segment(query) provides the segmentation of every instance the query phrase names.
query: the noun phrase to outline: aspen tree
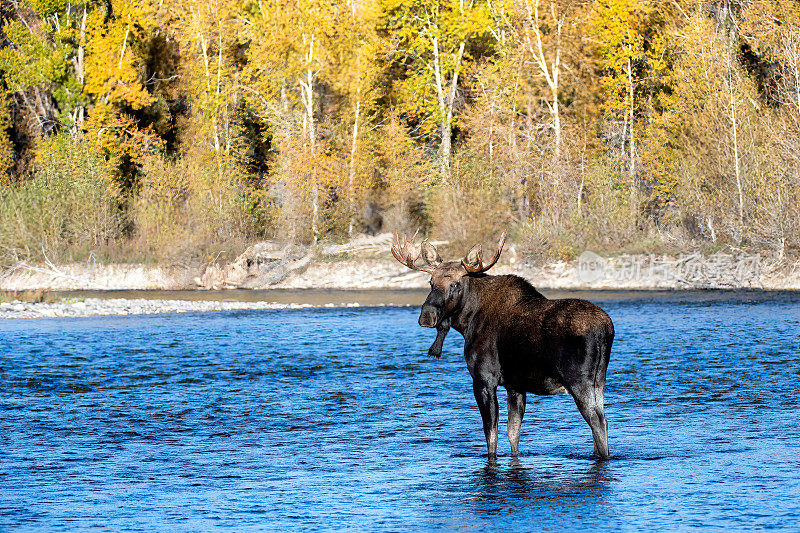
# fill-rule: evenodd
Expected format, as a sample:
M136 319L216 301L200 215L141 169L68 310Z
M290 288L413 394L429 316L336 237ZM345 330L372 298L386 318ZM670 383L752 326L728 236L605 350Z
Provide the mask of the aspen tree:
M560 80L562 68L562 39L566 17L566 8L554 0L547 2L540 0L525 0L525 10L526 18L524 28L524 42L528 53L532 58L538 74L544 79L550 92L550 97L547 103L548 109L552 117L555 140L555 158L559 159L561 147L561 117L559 100Z
M319 97L320 83L331 79L332 48L337 37L336 22L345 14L352 16L350 8L329 0L261 0L249 18L253 40L250 47L250 64L247 68L248 90L253 94L261 115L270 120L283 139L288 139L294 127L292 108L299 103L301 128L300 137L304 163L296 162L301 167L293 169L291 173L301 175L310 190L311 226L312 239L316 242L322 235L321 214L321 183L325 178L319 175L321 166L314 162L322 156L319 144ZM293 155L283 161L297 161Z
M406 68L407 75L399 84L401 104L401 110L419 118L423 131L438 130L439 142L439 162L442 175L447 176L449 172L452 149L451 139L456 97L460 78L466 62L471 62L475 59L468 49L468 44L488 38L491 19L487 6L478 0L384 0L382 4L384 30L388 33L395 61Z
M143 83L144 67L142 58L137 52L138 46L149 34L156 23L155 6L149 2L130 2L123 0L113 0L106 5L96 8L88 14L85 32L85 57L84 61L85 91L94 101L94 106L85 126L88 131L87 140L106 156L112 168L121 181L121 189L127 196L135 193L135 168L142 163L145 152L161 147L161 141L149 127L140 128L134 113L152 105L157 100L146 89Z
M715 242L723 228L734 241L741 242L745 236L748 209L747 203L750 178L746 170L753 167L753 152L755 130L752 118L758 111L754 104L757 97L754 85L737 62L735 45L726 34L715 32L711 21L702 13L694 13L683 28L673 75L672 93L664 101L665 107L656 125L668 133L664 142L674 147L676 166L685 176L680 186L684 212L697 215Z
M644 37L643 33L644 7L640 0L596 0L592 21L592 28L597 44L602 67L605 73L602 82L605 92L605 111L609 117L623 116L624 129L627 133L629 154L627 168L629 176L632 196L636 187L636 93L638 80L636 73L640 63L645 59Z
M35 131L40 134L50 134L57 131L62 127L69 129L74 137L82 134L84 110L87 100L84 91L83 60L83 45L87 10L91 9L89 1L67 2L63 0L48 1L42 0L30 0L24 3L19 1L9 2L7 8L17 16L4 21L2 31L7 41L6 46L0 48L0 69L10 92L16 94L31 117L35 117Z
M350 0L348 4L350 8L348 16L344 16L336 28L337 34L331 76L335 88L344 96L351 111L352 123L348 160L348 171L346 191L349 216L347 234L353 235L356 219L356 197L359 151L364 133L376 113L375 104L380 78L386 74L374 60L379 53L380 41L375 31L376 15L375 10L367 6L361 6L354 0Z

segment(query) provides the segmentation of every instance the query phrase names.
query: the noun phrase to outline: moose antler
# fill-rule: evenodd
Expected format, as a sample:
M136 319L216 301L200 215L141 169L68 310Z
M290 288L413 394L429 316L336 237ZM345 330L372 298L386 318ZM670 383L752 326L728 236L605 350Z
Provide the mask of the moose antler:
M417 232L415 232L410 241L403 234L403 241L401 245L399 236L395 233L395 241L391 248L392 255L402 264L411 269L431 273L436 269L432 265L417 266L413 263L420 257L422 251L420 246L418 250L415 243Z
M503 231L498 242L497 250L491 261L486 265L483 264L482 255L482 249L480 244L476 244L461 261L464 268L468 273L481 273L486 271L492 267L499 259L506 237L506 232Z

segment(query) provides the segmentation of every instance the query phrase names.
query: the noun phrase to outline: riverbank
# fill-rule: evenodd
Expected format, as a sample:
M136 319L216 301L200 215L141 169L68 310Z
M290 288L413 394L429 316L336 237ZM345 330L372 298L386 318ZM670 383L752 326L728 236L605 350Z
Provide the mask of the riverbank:
M273 289L264 291L254 290L115 290L111 291L97 290L47 291L41 294L42 298L25 301L27 294L18 293L9 297L8 293L0 293L0 319L21 319L62 317L119 316L134 315L275 309L336 308L418 306L424 299L427 291L410 289L396 290L385 289L365 290L294 289Z
M309 259L305 265L282 274L281 279L272 281L248 272L239 272L231 264L221 265L216 263L184 267L148 265L102 265L68 264L52 268L41 265L20 265L0 276L0 290L17 291L40 289L54 291L85 290L183 290L256 289L397 289L427 288L429 278L428 274L408 270L391 259L362 258L337 261ZM759 288L773 290L800 290L800 262L777 262L754 256L707 256L691 255L672 257L642 255L607 258L585 254L580 259L542 264L532 264L521 261L501 263L492 270L492 274L518 274L540 289L636 289L640 290L671 289Z
M0 273L0 290L13 291L40 289L54 291L82 290L209 290L252 289L427 289L429 277L425 272L412 271L397 262L389 252L391 235L383 234L373 237L362 237L344 245L325 245L314 248L283 245L271 242L259 243L249 248L233 261L220 260L204 263L165 266L161 265L78 263L60 265L20 263ZM518 274L539 288L579 290L608 289L644 290L669 289L737 289L800 290L800 261L738 252L707 255L688 253L675 256L644 254L605 257L587 250L571 261L537 262L519 252L513 244L508 244L500 261L492 270L491 274Z

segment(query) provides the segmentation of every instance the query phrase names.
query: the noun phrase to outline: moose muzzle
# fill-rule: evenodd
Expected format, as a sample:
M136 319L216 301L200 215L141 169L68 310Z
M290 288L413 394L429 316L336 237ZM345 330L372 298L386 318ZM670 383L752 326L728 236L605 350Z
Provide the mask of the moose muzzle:
M422 306L420 316L418 322L420 326L425 327L434 328L437 326L438 318L438 311L435 306L430 305L426 304Z

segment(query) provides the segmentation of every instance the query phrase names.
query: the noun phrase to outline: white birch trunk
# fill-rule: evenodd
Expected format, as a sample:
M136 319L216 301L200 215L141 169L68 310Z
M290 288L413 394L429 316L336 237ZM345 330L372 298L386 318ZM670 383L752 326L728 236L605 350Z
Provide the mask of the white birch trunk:
M734 84L733 73L729 70L729 92L730 118L732 125L732 129L734 156L734 165L735 177L738 195L738 217L739 221L740 239L743 235L744 225L743 190L739 160L738 132L736 110L736 100L734 92ZM731 64L730 69L734 68Z
M442 173L444 176L449 168L449 146L445 147L445 136L449 140L450 133L446 123L446 108L439 51L438 39L434 36L430 39L434 58L434 64L433 68L434 72L435 86L440 116L442 117L440 121L440 135L441 139L440 154L441 159L440 162Z
M630 128L629 133L630 143L629 147L630 151L630 157L629 172L631 179L632 192L636 186L635 179L635 174L636 170L635 165L635 147L634 108L634 87L633 83L631 59L628 56L627 63L627 71L629 98L629 116Z
M355 200L354 196L355 166L357 149L358 133L360 110L360 88L357 92L357 97L355 109L355 118L353 128L352 141L350 153L350 160L348 180L348 199L349 203L350 219L348 227L348 235L352 236L355 220L354 210Z
M86 22L87 20L87 8L84 3L84 10L81 21L81 25L79 37L79 44L77 54L77 74L82 90L85 82L84 55L85 53L84 49ZM77 108L76 120L77 130L77 137L82 137L84 125L85 107L82 105Z
M316 149L315 142L316 136L313 109L313 89L314 73L311 67L314 59L314 37L313 33L310 37L308 53L306 57L306 61L305 80L300 79L301 92L304 109L304 128L307 138L306 137L310 165L312 206L312 226L313 242L316 243L319 238L319 192L317 178L316 164L313 160L316 154Z
M540 27L538 8L541 0L536 0L532 8L529 0L526 0L526 9L528 20L528 27L526 31L526 38L528 51L533 57L540 74L544 79L550 91L550 99L548 107L552 117L555 142L555 156L557 160L560 156L561 140L560 107L558 99L561 62L560 54L561 50L561 39L563 23L563 16L560 20L555 11L555 6L551 4L551 16L556 26L555 56L553 62L549 65L545 54ZM535 47L529 33L528 28L532 29L536 40Z

